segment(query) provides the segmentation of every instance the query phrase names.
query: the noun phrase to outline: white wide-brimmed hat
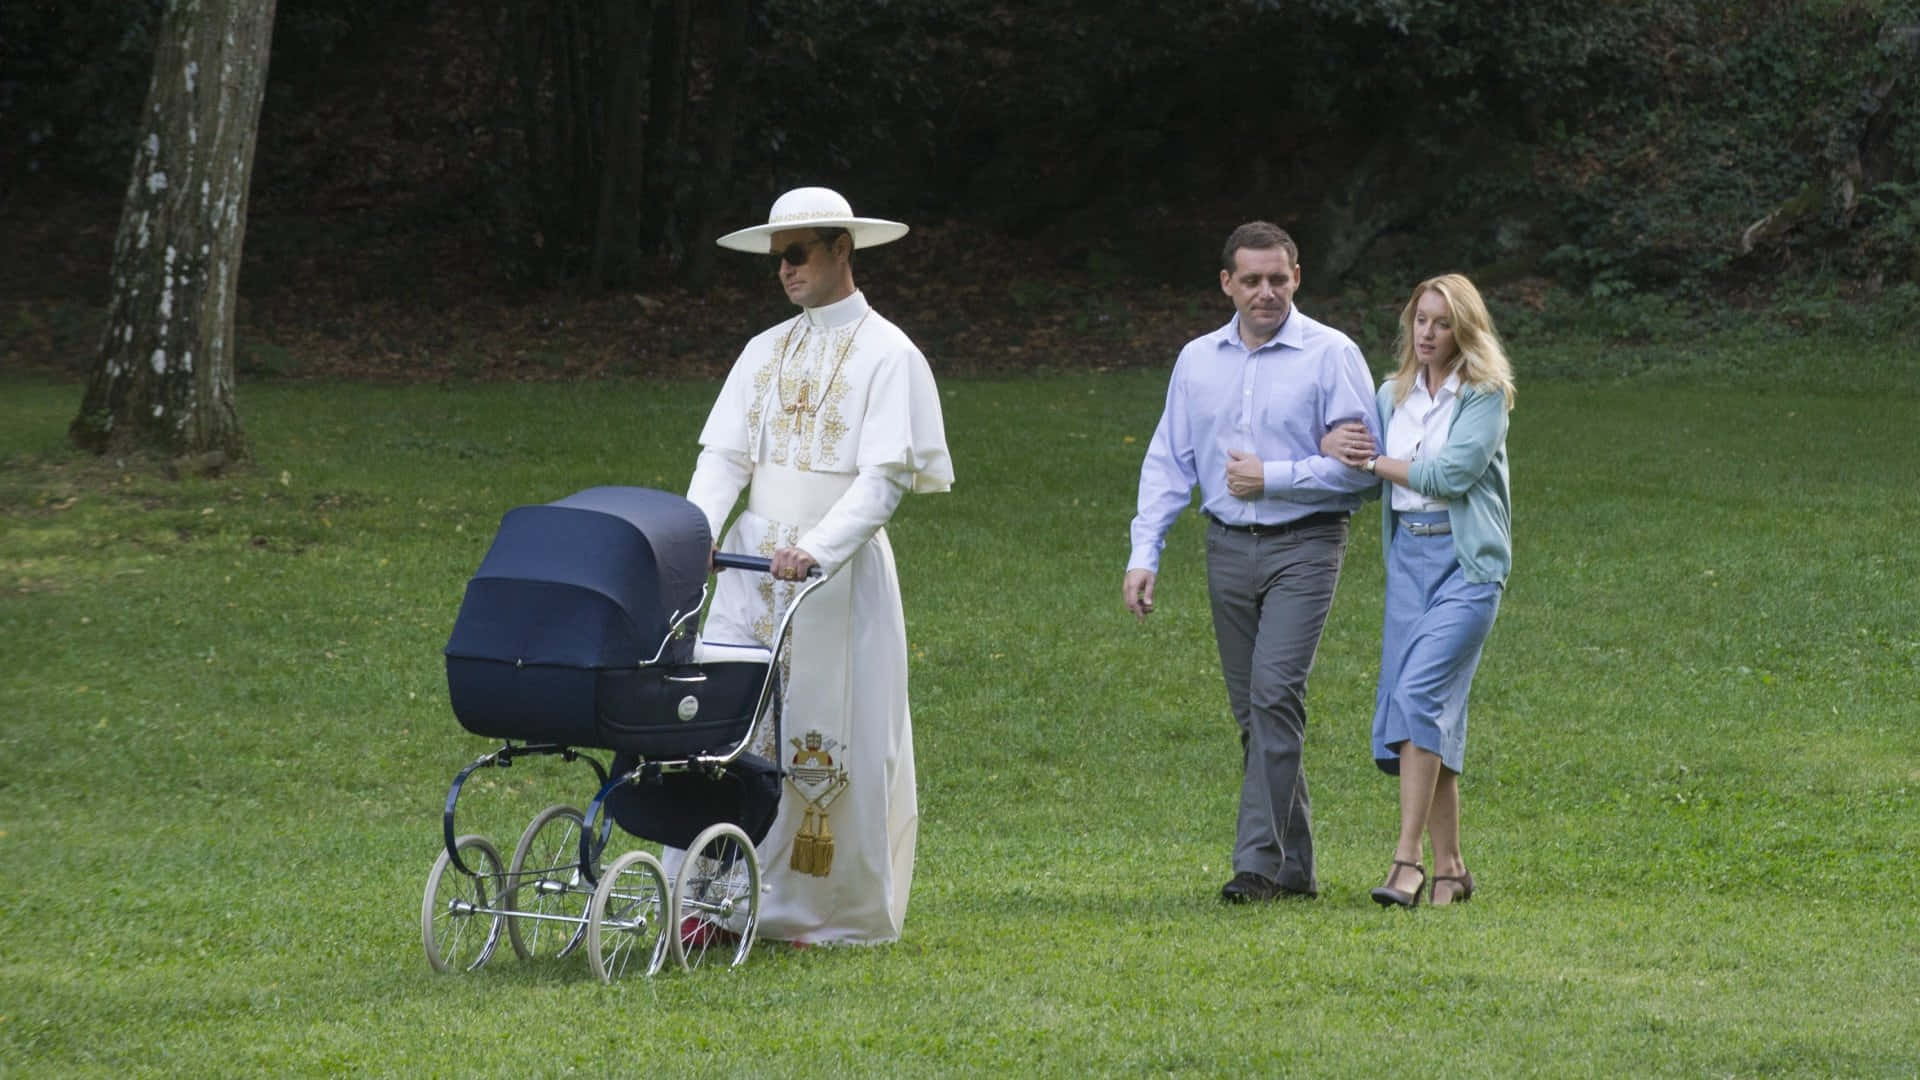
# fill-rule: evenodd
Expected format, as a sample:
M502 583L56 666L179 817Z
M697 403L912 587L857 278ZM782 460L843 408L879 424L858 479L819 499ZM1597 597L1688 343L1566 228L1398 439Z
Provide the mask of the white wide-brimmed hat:
M908 233L908 225L895 221L854 216L847 200L835 191L822 187L804 187L787 191L773 203L767 223L728 233L717 240L718 245L733 250L757 254L772 254L772 235L777 232L801 228L843 228L851 233L854 249L865 249L891 242Z

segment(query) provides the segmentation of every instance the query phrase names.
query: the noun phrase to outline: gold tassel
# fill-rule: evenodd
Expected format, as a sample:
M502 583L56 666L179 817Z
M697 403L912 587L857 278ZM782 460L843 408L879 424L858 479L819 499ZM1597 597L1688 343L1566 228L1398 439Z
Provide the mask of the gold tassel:
M835 852L835 844L826 813L823 809L819 816L819 832L814 844L814 875L824 877L829 875Z
M816 835L815 830L815 811L810 806L805 812L802 826L796 834L790 859L790 869L800 873L811 874L815 856Z

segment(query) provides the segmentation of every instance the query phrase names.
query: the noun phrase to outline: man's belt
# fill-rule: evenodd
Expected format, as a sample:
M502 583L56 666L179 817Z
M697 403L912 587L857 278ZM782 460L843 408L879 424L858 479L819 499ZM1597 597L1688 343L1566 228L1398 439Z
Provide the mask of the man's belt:
M1310 528L1347 522L1350 516L1348 511L1322 511L1312 513L1291 521L1274 524L1251 523L1247 524L1234 524L1223 521L1210 513L1205 515L1214 525L1227 531L1259 536L1280 535Z

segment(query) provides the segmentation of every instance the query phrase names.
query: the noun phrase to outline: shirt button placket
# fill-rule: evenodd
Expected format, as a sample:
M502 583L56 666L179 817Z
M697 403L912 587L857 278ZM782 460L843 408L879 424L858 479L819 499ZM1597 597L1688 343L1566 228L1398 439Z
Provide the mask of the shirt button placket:
M1243 367L1243 388L1240 421L1240 427L1242 431L1250 434L1253 430L1251 412L1253 393L1254 367L1250 356L1248 361Z

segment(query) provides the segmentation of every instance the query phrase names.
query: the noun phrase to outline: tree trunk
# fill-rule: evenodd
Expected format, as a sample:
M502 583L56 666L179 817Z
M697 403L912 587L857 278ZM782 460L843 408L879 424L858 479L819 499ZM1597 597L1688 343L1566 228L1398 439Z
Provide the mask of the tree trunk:
M1828 170L1824 192L1817 181L1809 180L1795 194L1744 228L1737 240L1737 250L1741 256L1775 246L1809 222L1830 211L1845 227L1851 223L1863 193L1888 177L1877 174L1873 166L1883 147L1891 143L1892 129L1902 111L1886 104L1903 77L1910 76L1915 56L1920 55L1920 26L1896 26L1890 21L1881 28L1878 44L1882 65L1853 98L1855 105L1827 130L1823 158Z
M547 121L552 131L553 157L549 167L556 175L553 197L557 207L552 216L556 223L551 240L570 243L588 231L596 188L590 170L593 157L586 115L592 93L581 43L586 35L579 24L581 16L573 0L561 0L553 6L550 44L551 114Z
M647 48L651 20L628 0L607 0L601 58L611 89L604 97L601 118L604 131L599 166L599 192L594 222L591 279L595 289L630 283L637 265L638 235L642 213L637 203L643 175L643 131L649 128L642 91L644 73L637 59Z
M507 37L501 47L510 57L511 82L514 90L512 124L519 134L518 143L508 142L505 152L509 166L521 176L524 188L507 202L507 230L509 250L547 284L551 281L554 262L549 256L552 239L557 236L553 175L557 155L554 125L547 123L541 108L542 92L546 85L549 42L555 21L522 0L500 0L500 23Z
M649 103L643 167L640 223L642 244L650 251L658 251L674 225L673 205L677 183L677 162L681 154L689 72L689 39L691 8L689 0L656 0L652 30Z
M247 215L247 199L259 113L268 65L275 0L168 0L134 162L115 243L107 326L81 409L68 432L75 445L97 452L154 451L173 458L196 454L212 466L245 453L233 391L234 307Z
M705 172L696 191L697 207L694 228L689 238L685 274L689 283L698 287L710 281L714 268L716 225L730 193L734 141L746 63L749 22L748 0L724 0L720 12L722 21L717 37L718 45Z

